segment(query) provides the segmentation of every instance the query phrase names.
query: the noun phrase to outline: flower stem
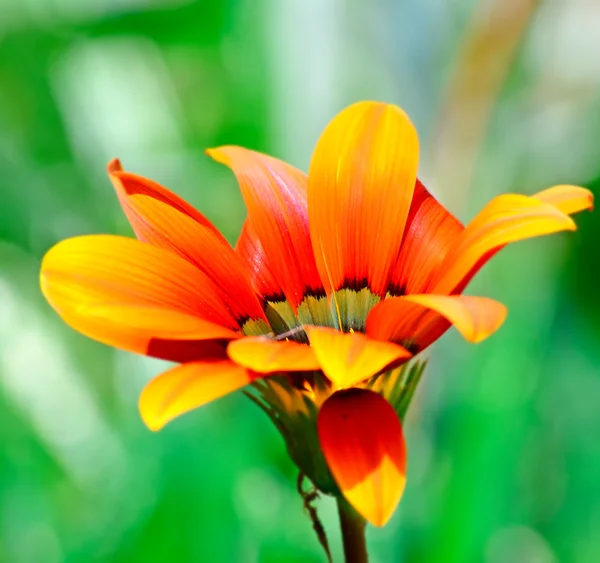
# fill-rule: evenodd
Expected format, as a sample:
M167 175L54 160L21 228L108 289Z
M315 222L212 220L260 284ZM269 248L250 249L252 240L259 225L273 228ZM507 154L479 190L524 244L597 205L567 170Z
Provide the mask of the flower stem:
M365 521L350 505L343 497L338 497L337 501L343 544L345 559L345 563L368 563L368 556L366 546L365 531L366 525Z

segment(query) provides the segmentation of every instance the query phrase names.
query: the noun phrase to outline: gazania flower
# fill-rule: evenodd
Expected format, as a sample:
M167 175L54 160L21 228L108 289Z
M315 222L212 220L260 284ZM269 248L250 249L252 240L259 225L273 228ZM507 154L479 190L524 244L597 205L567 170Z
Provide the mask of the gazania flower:
M576 228L569 214L592 207L592 196L585 188L558 185L532 196L509 194L494 198L465 228L417 180L418 138L411 121L398 106L363 101L344 110L328 125L316 146L307 175L280 160L240 147L227 146L207 151L211 157L231 168L238 180L249 214L235 249L202 214L171 192L151 180L123 171L118 160L109 163L109 175L138 240L111 235L83 236L62 241L48 252L42 263L41 284L45 297L66 322L81 333L109 345L179 363L150 382L140 396L140 412L149 429L158 430L175 417L250 384L250 396L269 414L283 435L292 459L319 490L345 498L363 518L376 525L386 524L400 499L405 483L406 455L401 423L423 365L406 368L407 362L439 338L452 324L469 342L479 342L499 328L507 314L504 306L490 298L462 295L466 285L487 260L509 242Z

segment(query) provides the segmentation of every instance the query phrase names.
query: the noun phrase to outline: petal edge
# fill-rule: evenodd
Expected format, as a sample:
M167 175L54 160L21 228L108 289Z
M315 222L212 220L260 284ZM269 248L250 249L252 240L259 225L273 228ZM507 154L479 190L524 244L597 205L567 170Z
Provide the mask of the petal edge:
M158 431L175 418L238 389L251 382L253 378L247 370L227 360L204 362L200 361L183 364L157 376L148 383L141 393L139 401L139 408L142 419L148 428L153 431Z
M384 526L392 515L401 498L406 482L406 449L401 423L391 405L379 394L363 389L352 389L337 392L327 399L321 407L317 421L317 429L322 451L334 478L348 501L363 517L375 526Z

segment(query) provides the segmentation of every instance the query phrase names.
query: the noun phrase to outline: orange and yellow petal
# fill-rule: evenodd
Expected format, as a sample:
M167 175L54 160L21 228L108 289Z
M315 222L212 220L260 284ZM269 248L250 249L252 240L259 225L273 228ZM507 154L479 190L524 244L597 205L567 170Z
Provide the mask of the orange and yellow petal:
M143 217L129 209L128 198L135 196L143 196L162 203L171 207L186 215L193 220L214 231L215 235L222 236L212 223L191 205L171 191L152 180L124 171L119 159L114 159L107 165L107 171L116 191L118 197L126 215L134 231L140 240L146 240L146 237L152 237L152 225L144 222Z
M411 357L411 353L401 346L390 342L384 342L372 339L358 332L344 333L327 327L305 326L305 330L309 338L311 347L319 363L321 369L332 383L334 388L341 389L351 387L378 373L390 365L407 360Z
M579 186L567 185L557 185L544 190L532 196L534 198L554 206L564 213L571 215L581 211L593 209L593 194L588 190Z
M419 147L416 130L407 115L399 107L375 102L362 102L353 105L339 113L326 128L316 145L310 165L308 183L308 208L311 238L319 273L329 292L345 286L354 287L367 284L373 293L384 295L388 286L391 270L397 258L414 190L417 170Z
M218 360L214 361L197 361L180 365L156 377L148 383L142 392L139 401L139 407L142 419L149 429L156 431L161 429L171 420L203 405L239 389L251 382L256 377L243 367L239 366L228 360Z
M234 333L227 329L237 329L237 323L226 306L219 300L212 284L203 273L182 258L159 248L131 239L106 235L76 237L60 242L47 253L43 260L41 270L41 287L45 297L62 318L72 327L90 337L110 345L145 354L152 339L182 339L231 338Z
M321 288L321 282L316 267L309 236L306 185L306 174L279 160L257 152L234 146L224 146L206 151L212 158L232 169L238 180L242 194L248 210L248 220L266 256L272 272L282 292L293 307L298 306L307 291ZM264 295L268 299L274 296Z
M576 226L572 219L553 205L532 197L520 195L506 194L495 198L478 214L457 239L440 266L431 290L433 293L448 294L461 292L473 276L492 255L506 244L525 239L567 230L575 230Z
M394 294L410 294L426 292L434 275L448 252L464 229L463 225L434 198L422 184L417 180L415 191L399 256L393 269L390 290Z
M145 178L121 170L119 165L113 161L109 166L109 175L114 185L123 208L139 240L143 241L177 254L204 272L214 283L221 298L237 317L264 318L263 310L245 269L245 265L229 244L211 223L203 216L180 198L165 188Z
M374 338L414 345L418 350L422 350L440 336L452 323L465 339L474 343L480 342L495 332L505 320L507 311L504 305L490 298L459 295L419 294L390 298L376 305L369 314L366 327L367 335ZM447 323L439 318L442 317Z
M308 345L292 341L277 341L262 337L247 337L230 343L227 350L230 359L240 365L259 373L270 373L292 371L310 371L319 369L320 365L312 349Z
M325 401L320 410L317 421L317 428L321 448L330 470L343 495L359 514L375 526L383 526L388 522L400 500L405 487L406 477L406 449L401 423L391 405L379 394L363 389L352 389L335 393Z

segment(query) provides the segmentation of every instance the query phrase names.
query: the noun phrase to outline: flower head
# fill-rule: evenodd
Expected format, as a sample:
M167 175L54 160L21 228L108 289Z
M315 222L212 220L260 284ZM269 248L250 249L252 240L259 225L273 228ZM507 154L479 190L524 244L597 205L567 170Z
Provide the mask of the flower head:
M479 342L497 330L506 316L506 307L489 298L462 295L466 285L487 260L509 242L576 228L569 214L592 207L592 196L585 188L560 185L531 196L509 194L495 198L465 227L437 201L417 179L418 137L409 117L396 106L366 101L346 108L329 124L316 145L308 175L272 157L231 145L208 151L210 156L234 170L249 213L235 249L202 214L167 189L145 178L123 171L117 159L108 168L120 202L139 240L106 235L76 237L59 243L42 260L41 283L45 297L67 323L90 338L120 348L180 363L150 382L140 396L141 417L155 431L177 416L252 383L252 398L268 413L283 434L292 458L322 491L342 495L370 522L382 526L392 514L405 486L406 454L401 421L423 366L405 367L408 361L440 337L452 324L470 342Z

